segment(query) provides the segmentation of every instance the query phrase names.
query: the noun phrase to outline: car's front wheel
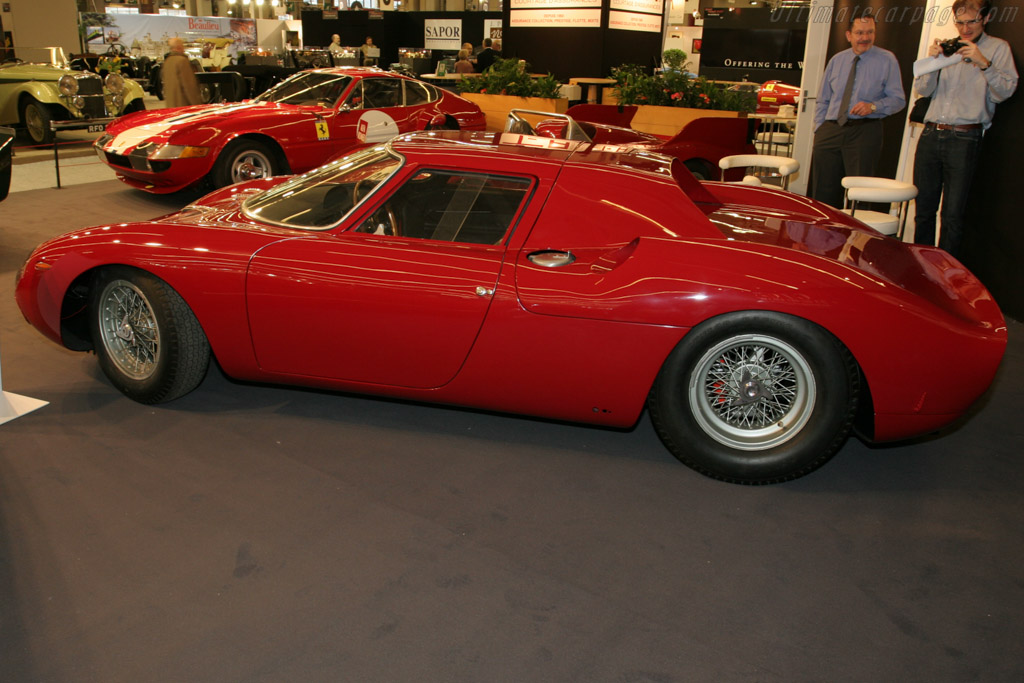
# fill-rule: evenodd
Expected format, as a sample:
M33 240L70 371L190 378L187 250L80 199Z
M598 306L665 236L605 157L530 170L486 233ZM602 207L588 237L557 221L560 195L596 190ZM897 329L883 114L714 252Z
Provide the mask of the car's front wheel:
M107 268L99 274L92 292L90 318L93 343L101 368L116 388L133 400L148 404L170 401L189 392L199 385L206 373L210 357L210 348L206 337L196 317L181 296L163 281L148 273L125 267Z
M266 144L255 140L239 139L228 144L221 153L212 171L213 185L218 188L240 182L273 176L281 172L274 153Z
M21 121L30 140L37 144L48 144L52 142L55 134L50 127L52 116L45 105L35 100L27 99L21 104Z
M842 446L850 431L857 404L859 375L851 355L831 334L810 322L785 315L762 312L747 312L715 318L692 330L669 356L659 374L649 398L649 409L655 428L670 451L685 464L710 477L735 483L760 484L781 482L803 476L824 464Z

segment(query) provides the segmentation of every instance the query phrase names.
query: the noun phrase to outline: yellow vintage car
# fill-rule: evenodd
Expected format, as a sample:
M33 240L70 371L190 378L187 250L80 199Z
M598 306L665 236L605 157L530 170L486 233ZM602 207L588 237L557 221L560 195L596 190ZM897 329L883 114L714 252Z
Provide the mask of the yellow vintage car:
M138 84L115 73L108 74L105 79L94 73L71 70L61 48L50 48L50 62L33 63L14 61L0 64L0 125L21 126L33 142L43 144L51 142L54 136L50 121L79 121L82 128L103 129L105 119L144 109L144 92Z

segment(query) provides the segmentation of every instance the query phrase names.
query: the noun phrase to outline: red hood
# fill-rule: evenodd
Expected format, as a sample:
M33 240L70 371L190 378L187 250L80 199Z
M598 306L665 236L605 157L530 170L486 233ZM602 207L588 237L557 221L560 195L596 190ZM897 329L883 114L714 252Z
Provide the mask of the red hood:
M312 117L322 108L313 106L300 106L249 100L243 102L199 105L188 107L140 112L118 120L108 127L107 134L112 138L102 147L123 155L146 140L160 143L168 141L172 136L180 133L205 129L219 135L227 131L225 121L230 119L232 127L250 128L249 121L256 118L260 121L259 128L268 127L268 119L278 115L286 114L290 117L304 113Z

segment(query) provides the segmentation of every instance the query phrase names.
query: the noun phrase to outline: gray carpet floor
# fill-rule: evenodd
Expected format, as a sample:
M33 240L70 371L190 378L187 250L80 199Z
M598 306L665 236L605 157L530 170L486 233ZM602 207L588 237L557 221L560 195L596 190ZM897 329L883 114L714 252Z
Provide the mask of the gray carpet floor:
M727 485L701 477L675 461L661 446L646 417L629 433L315 391L232 382L214 368L200 389L171 404L149 407L125 399L102 377L92 356L63 351L25 324L12 300L13 274L28 250L47 237L78 226L152 217L182 206L189 197L154 198L107 181L64 188L16 192L0 206L0 338L4 390L49 401L48 406L0 426L0 681L20 682L285 681L561 681L666 683L692 681L1024 681L1024 400L1024 325L1010 323L1011 345L994 387L969 418L940 436L879 448L852 439L824 469L793 483L755 488Z

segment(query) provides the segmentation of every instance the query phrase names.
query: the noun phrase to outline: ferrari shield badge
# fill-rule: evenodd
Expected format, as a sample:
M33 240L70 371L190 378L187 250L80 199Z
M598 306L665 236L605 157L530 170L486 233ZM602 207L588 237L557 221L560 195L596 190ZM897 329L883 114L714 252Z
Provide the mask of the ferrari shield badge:
M330 134L327 122L323 119L319 119L315 122L315 126L318 140L330 140Z

